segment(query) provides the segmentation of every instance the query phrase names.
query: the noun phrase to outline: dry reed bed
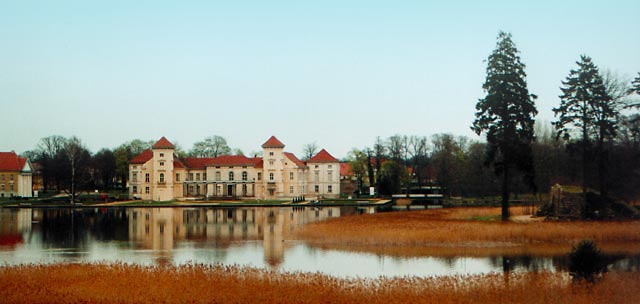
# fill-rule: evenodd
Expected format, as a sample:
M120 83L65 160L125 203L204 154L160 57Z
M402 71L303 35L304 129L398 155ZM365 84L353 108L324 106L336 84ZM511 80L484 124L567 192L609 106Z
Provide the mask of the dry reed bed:
M574 245L584 239L594 240L602 250L608 253L627 254L640 254L640 221L597 222L593 221L557 222L544 222L540 221L524 223L470 220L472 218L496 215L500 213L500 208L451 208L424 211L381 213L371 215L342 217L306 225L296 236L318 247L351 250L400 255L422 255L431 253L441 255L453 254L467 251L469 255L512 254L522 254L553 255L564 254ZM520 208L512 208L512 213L517 215Z
M213 266L158 267L123 265L55 264L0 267L0 301L4 303L332 303L564 303L628 303L631 299L640 299L640 273L610 273L600 282L594 285L573 284L566 274L556 273L522 273L440 277L434 278L382 278L370 280L354 279L339 279L319 274L291 273L277 273L248 268Z

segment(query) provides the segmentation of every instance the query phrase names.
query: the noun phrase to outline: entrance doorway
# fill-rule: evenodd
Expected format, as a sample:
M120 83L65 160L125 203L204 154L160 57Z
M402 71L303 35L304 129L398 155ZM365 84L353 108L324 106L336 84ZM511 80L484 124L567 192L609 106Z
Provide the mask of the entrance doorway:
M227 195L229 196L233 196L235 195L234 190L234 189L233 185L227 185Z

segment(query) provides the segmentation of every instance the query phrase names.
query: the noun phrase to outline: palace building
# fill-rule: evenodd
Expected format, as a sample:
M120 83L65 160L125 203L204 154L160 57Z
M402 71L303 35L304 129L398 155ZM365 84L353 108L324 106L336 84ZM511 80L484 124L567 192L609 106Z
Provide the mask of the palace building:
M21 197L32 197L32 167L30 161L26 158L20 157L14 152L0 152L0 197L12 197L16 196Z
M264 156L251 158L240 155L228 155L211 158L178 158L175 153L175 146L163 136L148 150L143 151L129 162L129 189L130 197L146 200L163 201L189 197L277 199L299 197L304 196L309 198L322 197L330 198L340 196L340 162L324 149L305 162L300 160L292 153L284 152L285 145L273 135L262 146Z

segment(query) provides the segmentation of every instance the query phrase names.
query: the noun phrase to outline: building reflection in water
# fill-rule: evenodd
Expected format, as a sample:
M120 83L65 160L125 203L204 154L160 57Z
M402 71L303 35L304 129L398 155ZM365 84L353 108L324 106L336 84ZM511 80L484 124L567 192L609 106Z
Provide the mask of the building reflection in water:
M287 237L305 224L333 217L341 217L343 207L241 207L237 208L131 208L126 211L129 224L129 237L132 242L143 249L150 249L157 253L156 259L159 264L170 262L172 258L172 251L177 243L186 240L200 241L221 248L232 246L235 241L262 241L264 258L265 262L275 268L283 262ZM372 213L370 209L362 209L348 208L347 213Z
M118 261L135 263L178 264L191 262L233 264L257 266L261 264L274 269L284 269L288 271L323 271L330 274L339 274L346 268L349 275L357 271L371 273L374 277L382 274L419 275L426 269L436 269L434 274L467 273L476 273L474 269L481 271L567 271L568 256L493 256L481 258L470 258L465 256L440 258L432 257L403 258L397 257L373 257L369 254L329 251L325 254L317 254L316 249L307 247L299 242L289 242L303 225L317 221L340 216L375 212L373 207L296 207L185 208L104 208L22 209L0 208L0 262L11 264L29 263ZM608 256L607 261L610 270L623 271L640 271L640 255L630 256ZM351 265L365 265L362 269L350 268ZM385 260L395 266L385 268ZM341 265L337 271L335 265Z
M31 209L0 209L0 247L12 248L19 244L23 243L24 239L23 235L31 236L31 230L34 213L38 214L38 212Z

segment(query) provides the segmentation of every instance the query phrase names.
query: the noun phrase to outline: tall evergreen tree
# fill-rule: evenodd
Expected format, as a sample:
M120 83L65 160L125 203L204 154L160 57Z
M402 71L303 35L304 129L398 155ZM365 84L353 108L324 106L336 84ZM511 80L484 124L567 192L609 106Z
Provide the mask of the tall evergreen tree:
M509 198L512 169L522 171L532 182L533 172L531 144L534 139L534 117L537 113L534 101L536 96L529 93L526 81L525 65L520 61L519 52L513 42L509 33L499 32L496 48L488 58L487 75L483 88L487 94L485 98L479 100L476 106L476 118L473 123L471 129L479 135L484 132L486 134L488 145L487 160L494 165L495 173L502 176L502 220L506 221L509 217Z
M592 139L596 144L598 159L598 172L601 195L606 196L606 156L605 143L614 138L616 130L619 113L615 100L608 94L602 77L597 67L589 56L581 55L581 59L577 62L578 68L570 71L569 75L563 83L560 107L552 109L559 120L553 123L558 131L558 135L568 140L576 133L573 129L577 129L582 151L582 187L583 195L586 200L587 174L588 159L587 151Z

